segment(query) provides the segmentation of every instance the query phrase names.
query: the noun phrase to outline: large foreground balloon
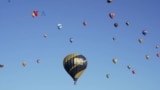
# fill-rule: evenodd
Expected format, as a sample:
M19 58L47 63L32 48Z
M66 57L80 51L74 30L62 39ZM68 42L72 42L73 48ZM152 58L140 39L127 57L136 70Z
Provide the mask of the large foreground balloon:
M86 57L80 54L72 53L74 54L70 54L65 57L63 61L63 64L64 68L66 71L72 78L74 80L74 84L76 84L76 82L80 76L81 76L87 67L87 62Z

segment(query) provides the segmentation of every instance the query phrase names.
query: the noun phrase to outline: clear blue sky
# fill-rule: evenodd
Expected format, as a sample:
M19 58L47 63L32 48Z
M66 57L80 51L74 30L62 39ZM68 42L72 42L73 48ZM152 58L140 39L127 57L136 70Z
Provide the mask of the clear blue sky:
M111 3L106 3L106 0L11 0L9 3L8 0L0 0L0 33L1 31L0 40L1 43L0 48L0 63L5 65L0 70L0 86L1 90L55 90L104 90L160 90L160 69L160 58L156 57L156 53L160 52L160 49L155 49L155 45L160 45L160 15L159 11L160 5L159 6L160 0L115 0ZM77 85L74 85L71 77L66 72L63 67L63 58L70 53L79 53L84 55L88 61L88 66L85 72L78 80ZM34 18L31 15L33 10L39 10L39 16ZM116 15L114 19L110 19L108 14L113 11ZM145 29L148 30L148 34L144 37L141 32ZM63 28L59 31L57 27L58 22L62 24ZM143 38L144 42L142 44L138 43L138 38ZM118 59L118 63L114 64L112 61L113 57ZM83 27L82 23L85 19L89 24ZM28 62L25 68L20 64L24 61ZM74 38L74 42L70 44L69 40L70 36ZM136 74L134 76L131 72L132 68L136 70ZM146 61L145 55L150 54L150 59ZM112 25L116 22L120 25L116 28ZM126 69L128 64L132 66L131 70ZM125 22L128 20L131 23L126 27ZM106 73L110 73L110 79L106 78ZM41 60L40 64L36 63L37 58ZM43 34L48 34L47 38L43 38ZM112 39L113 36L117 38L114 42ZM40 15L44 11L46 15Z

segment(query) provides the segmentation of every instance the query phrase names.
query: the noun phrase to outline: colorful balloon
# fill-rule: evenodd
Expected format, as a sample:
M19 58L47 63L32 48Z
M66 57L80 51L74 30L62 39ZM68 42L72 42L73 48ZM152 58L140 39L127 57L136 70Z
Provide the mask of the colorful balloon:
M32 16L33 18L38 16L38 12L39 11L35 10L32 12Z
M40 63L40 59L38 59L35 61L39 64Z
M87 62L86 57L80 54L72 53L74 54L70 54L65 57L63 61L63 64L64 68L69 75L71 76L74 81L74 83L75 85L78 79L83 73L87 67Z
M111 12L110 11L109 16L112 20L115 16L115 13Z

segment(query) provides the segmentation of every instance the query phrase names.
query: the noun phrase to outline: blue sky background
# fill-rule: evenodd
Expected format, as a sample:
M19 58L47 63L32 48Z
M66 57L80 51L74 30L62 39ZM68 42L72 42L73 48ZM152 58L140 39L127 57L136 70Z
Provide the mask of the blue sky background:
M106 3L106 0L11 0L9 3L8 0L0 0L0 29L1 33L0 38L1 45L0 46L0 63L5 65L0 70L0 86L1 90L65 90L87 90L85 89L92 90L160 90L160 69L160 59L156 55L160 50L155 48L156 45L160 45L160 25L159 0L145 0L147 1L139 0L115 0L111 3ZM70 53L79 53L84 55L88 61L88 66L85 72L78 80L77 85L74 85L71 77L66 72L63 67L63 58ZM31 15L33 10L39 10L39 16L34 18ZM108 14L113 11L116 15L114 19L110 19ZM59 31L57 27L58 22L62 24L63 28ZM141 33L144 29L148 30L148 34L145 36ZM112 61L113 57L118 59L118 63L114 64ZM24 61L28 62L25 68L20 64ZM143 38L144 41L141 45L138 41L138 38ZM88 22L88 26L83 26L82 22L85 20ZM70 36L74 38L74 42L70 44L69 40ZM132 65L132 70L128 70L126 65ZM116 22L120 25L116 28L112 25ZM146 54L150 55L150 59L146 60L145 56ZM125 22L128 20L131 23L126 27ZM131 72L133 69L137 71L134 76ZM41 60L40 64L36 63L37 58ZM109 72L111 78L107 79L106 76ZM47 38L43 38L43 34L48 34ZM112 41L112 37L116 37L116 41ZM41 14L45 11L45 15Z

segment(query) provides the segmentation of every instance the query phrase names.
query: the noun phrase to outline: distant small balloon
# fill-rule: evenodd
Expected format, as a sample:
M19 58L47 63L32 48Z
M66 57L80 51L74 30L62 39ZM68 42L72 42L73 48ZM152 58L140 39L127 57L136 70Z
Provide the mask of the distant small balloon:
M110 11L109 16L112 20L115 16L115 13L111 12Z
M115 65L118 61L118 59L117 58L113 58L112 60Z
M156 56L159 57L160 57L160 53L157 53Z
M148 55L145 56L147 60L148 59L151 57Z
M156 49L160 48L160 46L158 45L156 45Z
M111 39L116 40L116 37L114 37Z
M142 33L144 36L147 35L148 31L147 30L143 30Z
M39 64L40 63L40 59L38 59L35 61Z
M110 74L106 74L106 77L109 78L110 78Z
M57 27L60 31L62 28L62 24L57 24Z
M128 21L126 21L126 25L129 26L130 24L130 22Z
M26 67L27 63L26 61L23 61L22 64L23 67Z
M113 1L111 0L105 0L109 3L111 3Z
M131 65L128 65L127 68L130 69L131 69Z
M32 16L33 18L38 16L38 10L34 10L32 13Z
M118 27L118 23L114 23L114 27Z
M2 64L0 64L0 68L3 68L5 66Z
M140 37L138 40L139 43L142 43L143 41L142 37L141 39Z
M87 21L83 21L83 25L86 26L87 26L88 22L87 24Z
M46 38L49 36L47 34L43 34L43 37Z
M71 36L69 39L70 44L71 42L72 44L74 40Z
M136 70L132 70L132 74L136 74Z

